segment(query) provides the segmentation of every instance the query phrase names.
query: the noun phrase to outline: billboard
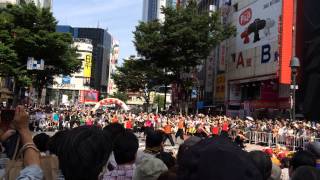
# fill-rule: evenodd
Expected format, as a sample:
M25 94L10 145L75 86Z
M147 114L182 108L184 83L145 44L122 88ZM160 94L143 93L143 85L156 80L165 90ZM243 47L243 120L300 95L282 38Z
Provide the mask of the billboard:
M227 53L229 79L249 78L251 77L276 74L279 60L279 20L281 16L282 2L281 0L258 0L235 13L234 14L234 24L237 29L237 34L235 38L231 39L230 46L228 46L228 55Z
M90 53L85 53L84 56L83 66L84 68L83 73L83 77L88 78L92 77L91 76L92 60L92 54Z
M81 90L80 93L79 98L79 102L81 103L92 102L94 103L99 101L99 92L94 90Z

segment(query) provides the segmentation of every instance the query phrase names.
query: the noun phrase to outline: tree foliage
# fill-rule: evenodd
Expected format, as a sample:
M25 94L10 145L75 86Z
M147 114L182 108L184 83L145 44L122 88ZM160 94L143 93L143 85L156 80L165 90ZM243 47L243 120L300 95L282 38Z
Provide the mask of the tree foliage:
M187 6L174 8L170 7L164 8L162 10L165 16L164 22L155 21L147 22L140 22L134 33L134 42L137 52L152 64L159 68L163 68L168 72L172 72L178 81L180 73L185 72L189 72L194 69L197 65L201 64L208 56L213 47L223 40L229 37L235 32L234 28L228 25L223 25L220 21L220 17L218 12L213 13L205 12L199 12L198 10L196 1L190 0Z
M23 86L30 82L31 82L40 89L52 82L52 78L54 75L63 74L67 75L78 71L81 66L82 62L77 59L76 49L71 46L73 42L72 36L69 34L55 32L57 21L53 16L49 9L38 9L32 2L27 4L19 5L9 5L5 8L0 9L0 57L1 61L0 76L7 76L14 77L17 85ZM28 57L33 57L36 59L44 59L46 68L45 71L27 71L26 66Z
M124 102L126 103L128 101L129 97L127 93L125 92L118 91L116 92L115 92L111 95L108 96L111 98L115 98L119 99Z

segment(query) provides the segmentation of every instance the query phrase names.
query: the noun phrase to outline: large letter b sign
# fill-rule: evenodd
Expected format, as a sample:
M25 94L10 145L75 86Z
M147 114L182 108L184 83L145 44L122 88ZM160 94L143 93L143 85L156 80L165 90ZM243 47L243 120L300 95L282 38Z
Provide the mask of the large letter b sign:
M272 47L268 44L264 45L263 44L261 51L261 62L262 64L267 63L270 61L271 57L271 52L270 54L271 48Z

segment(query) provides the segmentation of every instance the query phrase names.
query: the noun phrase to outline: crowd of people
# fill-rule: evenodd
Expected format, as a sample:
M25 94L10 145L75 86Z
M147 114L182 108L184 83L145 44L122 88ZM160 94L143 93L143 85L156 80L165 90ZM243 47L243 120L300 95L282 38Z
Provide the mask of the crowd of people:
M74 108L53 110L49 108L26 108L19 105L15 111L15 115L9 127L0 132L2 154L0 158L0 175L6 179L51 179L92 180L96 179L115 180L169 180L173 179L182 180L212 179L223 180L273 180L300 180L304 179L313 180L320 179L320 142L314 142L307 144L305 149L300 149L283 158L279 159L278 163L274 161L275 152L271 149L247 152L244 147L245 137L243 133L249 131L257 131L285 135L312 136L318 137L319 124L305 121L291 122L283 119L261 120L230 118L223 116L207 116L200 114L196 116L140 113L141 114L93 111L88 108ZM177 153L166 152L164 148L167 140L174 146L179 138L184 141L180 145ZM139 150L139 142L141 138L145 139L145 146L144 150ZM52 137L45 133L38 133L38 131L56 131ZM20 169L11 164L22 161ZM20 145L13 143L17 133ZM234 137L231 132L237 132ZM19 148L17 157L16 149Z

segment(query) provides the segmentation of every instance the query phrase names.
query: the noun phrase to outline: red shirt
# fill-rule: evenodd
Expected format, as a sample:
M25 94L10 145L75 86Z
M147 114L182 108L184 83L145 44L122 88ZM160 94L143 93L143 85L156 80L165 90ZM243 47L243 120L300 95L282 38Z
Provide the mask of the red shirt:
M132 129L132 122L131 121L127 121L126 124L126 129Z
M213 135L218 135L219 133L219 127L215 126L216 127L212 127L211 131Z
M226 131L227 132L229 130L228 123L223 123L222 127L222 131Z

